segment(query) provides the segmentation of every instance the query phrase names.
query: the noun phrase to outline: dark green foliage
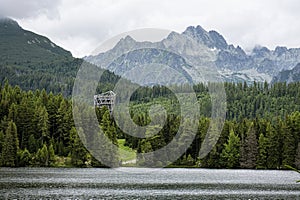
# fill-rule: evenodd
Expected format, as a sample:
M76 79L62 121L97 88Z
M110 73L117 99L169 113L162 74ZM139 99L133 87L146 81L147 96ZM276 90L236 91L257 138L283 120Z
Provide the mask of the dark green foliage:
M18 141L17 132L17 128L14 122L13 121L9 121L7 131L6 129L5 135L4 144L3 144L1 160L2 162L2 166L11 167L15 167L17 163L17 153L19 144Z
M300 169L300 142L298 142L297 151L296 152L295 163L295 167L298 169Z
M263 134L262 132L259 136L258 145L258 155L257 164L256 168L261 169L266 169L267 167L267 156L268 156L267 152L268 144L268 140Z
M0 152L2 152L2 149L4 144L5 137L3 133L3 131L0 131ZM1 162L1 159L0 159ZM2 158L0 157L0 158Z
M48 92L61 93L67 96L71 96L72 86L78 70L83 63L88 64L81 59L72 57L71 53L54 44L54 43L45 37L23 29L17 24L17 22L10 19L0 19L0 67L1 71L0 76L0 84L5 82L8 79L11 85L18 85L25 90L31 90L42 89ZM109 89L111 90L119 77L109 72L105 72L101 81L102 83L99 90L105 91ZM0 111L0 116L9 110L6 106L7 101L0 102L0 108L4 107L6 109Z
M52 142L48 148L48 150L49 164L52 165L53 165L55 160L55 154L53 146Z
M300 113L298 112L296 112L287 118L287 122L286 125L283 130L283 148L282 152L283 162L282 160L283 166L287 165L292 166L294 166L295 161L295 157L296 151L298 144L299 140L300 128L299 119L300 121Z
M79 167L80 167L84 166L86 161L87 161L87 152L83 145L81 140L79 137L79 136L76 131L75 127L73 127L70 131L70 143L71 161L72 165Z
M178 109L179 105L175 97L164 86L148 87L141 87L134 95L130 104L130 114L134 122L141 126L149 125L152 119L154 124L163 120L162 116L156 113L150 118L148 111L153 104L161 104L167 110L166 122L163 126L151 125L147 130L146 135L155 135L147 138L137 138L124 133L117 125L107 109L96 109L99 124L89 125L75 130L72 115L71 101L60 94L47 93L46 90L23 91L18 87L12 87L6 82L0 90L0 138L1 166L65 166L68 159L69 165L82 167L87 166L105 166L97 159L103 155L107 156L113 166L118 166L118 152L104 143L103 151L95 154L86 151L84 146L88 143L97 148L105 135L110 142L117 147L117 139L122 138L126 140L125 144L140 153L152 152L165 146L173 140L181 129L185 127L185 132L178 139L178 148L182 148L184 140L193 129L194 122L187 118L182 120ZM281 83L270 86L257 84L248 86L249 85L225 83L228 100L227 107L227 119L219 138L215 138L217 124L211 124L209 109L204 108L199 111L201 115L195 137L192 143L178 160L172 164L177 165L197 165L210 168L265 168L278 169L287 165L299 167L299 158L300 112L293 112L299 108L300 84L296 83L286 85ZM194 86L200 105L210 107L210 100L207 87L200 84ZM166 164L156 158L164 158L168 159L170 155L162 151L159 156L154 154L154 158L137 158L141 165L154 166L161 166ZM199 152L206 137L209 125L213 133L207 139L207 146L217 143L204 158L199 159ZM94 116L88 111L80 111L84 120L90 121ZM97 133L86 136L83 132L97 130L100 126L104 134ZM128 127L129 131L136 131L129 127Z
M268 154L267 161L267 168L270 169L276 169L280 168L281 164L280 165L281 154L281 150L280 146L281 140L278 130L277 132L274 127L270 124L267 125L266 134L267 139L268 137L267 152L267 156Z
M28 166L30 165L32 160L32 156L29 151L25 148L24 150L19 150L18 153L18 166L23 167Z
M41 166L44 167L48 167L49 165L49 154L46 144L44 144L42 148L38 150L36 154L34 159L35 161L35 165Z
M253 125L253 123L249 128L248 132L247 132L245 140L242 143L240 153L241 153L240 164L241 168L245 168L252 169L256 167L256 162L258 154L258 142L255 129Z
M225 147L222 152L221 155L221 162L222 162L224 167L227 168L237 168L239 167L240 151L240 141L239 137L235 134L233 130L231 129L229 133L229 135L228 142L224 145Z
M105 109L100 125L101 129L103 132L100 136L99 138L107 142L103 143L102 141L101 153L105 155L101 158L103 159L105 163L109 163L111 165L109 166L117 167L119 164L118 152L116 148L114 148L118 146L117 139L116 134L117 136L117 131L115 125L112 121L111 118L109 109Z

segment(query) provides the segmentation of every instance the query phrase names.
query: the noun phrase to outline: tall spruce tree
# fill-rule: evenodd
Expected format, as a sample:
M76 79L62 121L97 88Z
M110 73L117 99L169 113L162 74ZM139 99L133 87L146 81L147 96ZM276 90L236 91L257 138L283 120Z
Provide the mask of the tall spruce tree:
M281 151L280 146L280 137L278 131L276 131L274 127L269 123L268 123L266 132L267 131L266 135L268 139L268 143L267 154L268 154L267 161L267 167L270 169L277 169L281 167L280 159L281 154L280 156Z
M6 131L4 143L2 151L2 166L11 167L15 167L17 163L17 155L19 142L18 141L17 132L17 128L14 122L13 121L9 121L7 130Z
M82 143L80 138L79 137L75 128L76 127L72 127L72 128L70 131L70 143L71 161L72 165L80 167L84 166L86 161L87 161L87 152ZM85 136L82 133L81 137Z
M294 166L296 149L296 141L293 133L295 132L293 125L293 118L292 120L290 115L287 120L287 126L283 128L283 139L282 160L283 158L282 163L283 167L287 166L285 165Z
M234 132L232 128L230 131L228 140L221 154L221 159L224 167L229 168L238 168L239 166L240 152L240 139Z
M256 162L258 154L258 143L256 135L256 132L254 127L253 124L249 127L249 129L246 135L246 138L242 146L241 147L241 152L243 152L243 155L241 155L240 162L241 168L245 168L252 169L256 167Z
M296 153L295 162L295 167L298 169L300 169L300 143L299 141Z
M258 155L256 168L261 169L266 169L267 167L267 163L268 151L267 153L268 145L268 138L266 138L263 134L262 132L259 136L258 145Z

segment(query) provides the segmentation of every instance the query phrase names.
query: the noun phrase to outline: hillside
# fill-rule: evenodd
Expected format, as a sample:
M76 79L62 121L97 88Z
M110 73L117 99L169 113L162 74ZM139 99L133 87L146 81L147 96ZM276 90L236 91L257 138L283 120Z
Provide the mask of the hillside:
M44 89L48 92L61 93L65 96L70 96L72 91L73 82L77 72L83 61L82 59L74 58L70 52L60 47L47 38L29 31L25 30L14 20L7 18L2 18L0 21L0 65L1 72L0 77L0 83L4 83L5 79L7 79L11 85L19 85L22 89L27 90ZM110 84L109 82L118 78L111 73L107 73L104 82ZM104 84L103 87L109 87Z

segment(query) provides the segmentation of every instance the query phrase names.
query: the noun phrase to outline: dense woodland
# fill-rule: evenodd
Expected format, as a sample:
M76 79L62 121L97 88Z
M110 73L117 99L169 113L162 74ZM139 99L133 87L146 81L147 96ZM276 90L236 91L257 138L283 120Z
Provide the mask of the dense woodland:
M182 156L169 166L192 166L210 168L237 168L280 169L288 165L300 168L300 83L293 83L289 84L279 83L273 85L255 83L251 85L244 84L224 83L227 96L227 106L226 119L221 136L211 152L205 158L199 159L199 151L210 122L211 111L211 101L207 85L199 84L194 86L201 110L197 134L192 144ZM71 100L61 94L48 93L44 90L26 91L22 90L17 86L10 86L7 81L1 88L0 97L0 138L1 166L13 167L26 166L74 166L78 167L103 166L100 162L95 159L84 147L79 137L73 121ZM147 125L151 121L147 109L154 104L162 104L168 112L166 123L163 127L152 126L153 129L160 129L159 133L153 137L145 139L138 139L124 134L116 124L106 108L96 109L99 125L114 144L118 144L118 139L125 139L125 144L139 153L148 152L161 148L170 142L177 133L181 119L178 113L178 103L174 95L165 87L159 86L141 87L131 96L131 116L137 125ZM98 88L98 92L114 88L112 84ZM139 165L143 165L148 159L138 158ZM192 123L185 119L184 127ZM151 120L160 120L158 115ZM116 152L116 163L118 159Z

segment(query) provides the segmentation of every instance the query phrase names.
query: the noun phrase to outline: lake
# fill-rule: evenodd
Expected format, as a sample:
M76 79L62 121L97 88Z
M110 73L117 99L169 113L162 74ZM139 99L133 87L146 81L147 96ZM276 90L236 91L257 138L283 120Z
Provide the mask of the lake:
M0 199L173 199L260 199L300 199L300 183L295 183L300 177L296 172L290 171L254 170L226 170L204 169L162 169L158 170L129 168L111 169L85 168L86 169L72 168L0 168Z

